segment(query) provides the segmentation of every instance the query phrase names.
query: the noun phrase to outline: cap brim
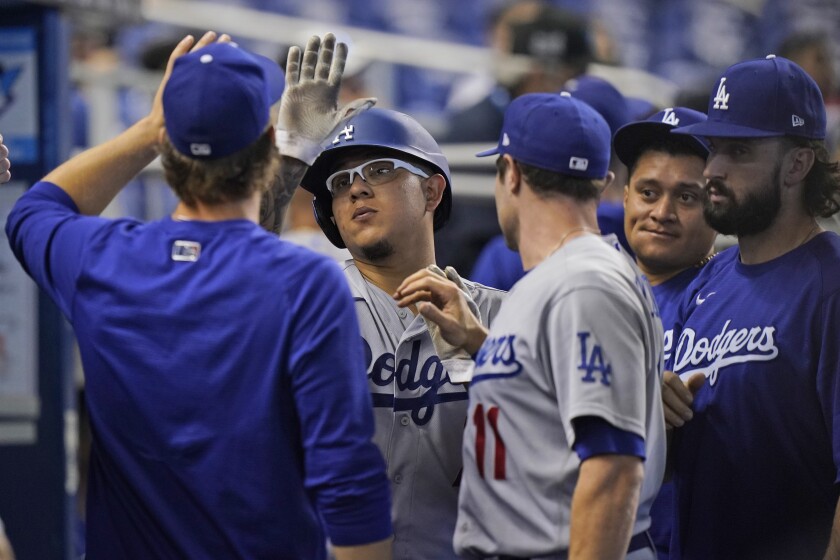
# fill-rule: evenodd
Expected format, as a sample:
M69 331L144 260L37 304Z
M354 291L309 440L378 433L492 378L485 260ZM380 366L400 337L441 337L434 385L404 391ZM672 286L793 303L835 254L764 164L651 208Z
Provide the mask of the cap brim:
M501 152L498 146L491 149L480 152L476 154L476 157L485 157L499 154Z
M697 136L710 137L751 138L774 137L781 136L784 134L777 131L770 131L719 121L707 121L673 129L674 134L687 134Z
M626 166L632 165L637 159L640 153L650 144L668 139L673 131L678 130L671 125L660 122L643 121L628 124L618 129L613 140L613 146L618 157ZM700 140L686 133L685 138L691 140L692 146L696 147L699 156L708 155L708 147Z
M285 87L285 76L279 65L274 61L264 56L255 53L251 53L263 70L267 80L269 96L271 104L273 104L280 100Z

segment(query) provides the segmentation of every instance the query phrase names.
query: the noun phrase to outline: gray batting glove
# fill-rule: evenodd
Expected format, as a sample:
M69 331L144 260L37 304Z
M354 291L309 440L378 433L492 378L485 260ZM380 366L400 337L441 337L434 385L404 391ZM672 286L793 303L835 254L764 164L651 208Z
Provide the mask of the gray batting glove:
M8 147L4 144L2 135L0 135L0 183L8 182L11 178L10 168L11 166L10 160L8 159L9 153Z
M472 378L474 367L471 355L462 348L453 346L444 339L438 325L431 321L426 321L437 355L443 363L453 383L468 383ZM454 267L448 266L442 271L437 265L426 266L428 270L455 283L464 295L469 309L476 317L480 318L480 312L468 289Z
M301 60L300 48L295 46L289 50L286 69L286 84L281 103L276 130L276 145L281 155L292 157L311 166L322 150L322 146L334 130L342 125L353 116L373 106L377 102L375 98L356 99L339 109L337 104L340 85L348 51L346 43L337 43L334 35L329 33L324 36L323 44L318 36L313 36L309 39Z

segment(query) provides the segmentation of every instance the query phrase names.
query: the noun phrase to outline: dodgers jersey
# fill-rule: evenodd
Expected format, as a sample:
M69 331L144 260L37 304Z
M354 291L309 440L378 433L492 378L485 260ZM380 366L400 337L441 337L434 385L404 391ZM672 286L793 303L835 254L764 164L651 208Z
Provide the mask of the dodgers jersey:
M352 300L341 272L330 259L281 241L249 220L139 222L132 219L109 220L81 215L69 195L53 184L41 182L22 195L10 214L5 229L16 257L74 325L82 359L93 435L87 505L87 559L227 558L317 560L326 558L326 534L334 544L345 546L382 540L390 534L390 507L384 461L372 442L373 426L369 393L359 372L363 366Z
M703 269L686 293L674 331L675 348L669 365L684 379L698 371L708 377L693 401L694 418L674 432L674 456L678 516L672 542L672 559L764 559L823 558L839 496L840 452L840 236L824 232L807 243L771 261L755 265L741 264L737 245L719 254Z
M437 356L424 318L398 307L392 296L365 280L353 261L348 260L344 270L356 302L356 309L363 339L368 380L374 408L375 430L374 440L385 458L392 491L392 515L394 527L394 558L401 560L442 560L456 557L452 547L462 466L461 449L468 395L464 385L450 383L445 366ZM478 307L483 324L491 322L507 293L464 281Z
M573 448L576 439L572 424L575 418L595 416L645 439L645 475L633 535L646 531L650 523L648 511L662 480L665 456L664 424L660 393L663 332L650 286L614 238L587 235L573 239L529 272L515 285L502 306L478 355L470 392L470 407L463 448L464 468L455 541L456 551L467 557L502 554L526 557L565 558L569 544L571 503L581 462Z
M680 304L688 287L700 271L702 267L691 267L655 286L651 286L658 307L664 331L664 358L666 362L670 357L673 345L673 327L677 317ZM669 481L663 483L655 500L650 508L651 522L650 533L656 547L659 560L668 560L673 520L675 515L673 482Z

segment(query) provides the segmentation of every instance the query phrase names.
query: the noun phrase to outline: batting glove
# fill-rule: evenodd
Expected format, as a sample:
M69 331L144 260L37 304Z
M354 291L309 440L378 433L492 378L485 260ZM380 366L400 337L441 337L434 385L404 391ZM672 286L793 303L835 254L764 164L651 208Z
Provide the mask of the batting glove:
M346 43L337 43L334 34L327 33L322 43L318 36L312 36L307 43L302 59L299 47L293 47L289 50L286 69L286 82L277 123L275 141L280 154L297 159L311 166L322 150L322 145L330 137L333 130L340 127L353 116L373 106L376 98L364 98L355 100L339 109L337 104L339 90L348 51Z

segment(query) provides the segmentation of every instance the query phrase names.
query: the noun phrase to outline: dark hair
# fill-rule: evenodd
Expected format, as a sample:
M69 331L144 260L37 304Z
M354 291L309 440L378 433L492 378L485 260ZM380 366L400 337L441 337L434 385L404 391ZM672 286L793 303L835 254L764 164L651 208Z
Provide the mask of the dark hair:
M272 184L279 165L280 157L275 147L273 137L273 129L269 128L261 137L245 148L233 154L214 160L201 160L188 157L177 151L166 136L161 147L161 159L167 181L181 201L192 207L198 202L213 204L243 200L256 191L265 192Z
M652 140L639 147L628 165L628 176L632 176L642 156L648 152L660 152L672 156L695 156L701 158L704 162L707 158L708 152L700 149L695 140L687 136L682 136L675 134L671 134L666 138L660 138Z
M805 178L802 199L805 208L810 216L827 218L840 211L840 162L830 160L830 156L823 140L816 140L790 136L785 136L783 147L785 151L794 148L808 148L814 151L815 159L813 166Z
M533 191L540 197L548 197L560 194L585 202L598 199L600 195L600 190L591 179L576 177L536 167L514 160ZM501 155L496 161L498 175L504 175L507 170L507 163Z
M829 48L829 41L828 36L824 33L813 30L807 30L805 31L795 32L789 35L781 42L776 50L778 55L786 58L793 59L804 50L813 47Z

